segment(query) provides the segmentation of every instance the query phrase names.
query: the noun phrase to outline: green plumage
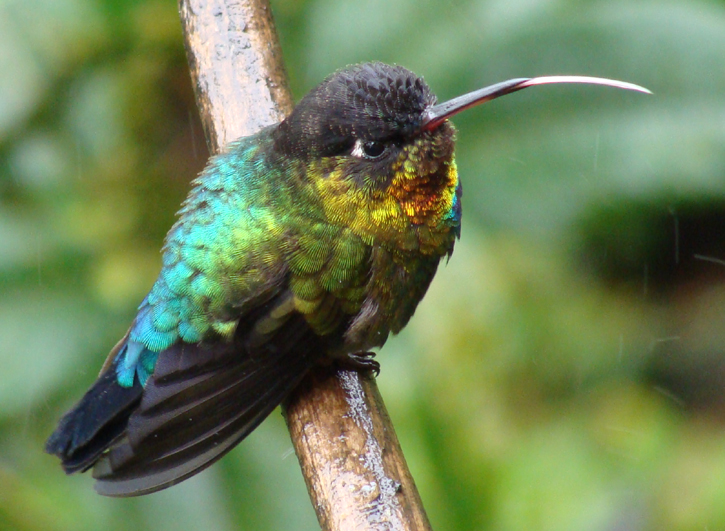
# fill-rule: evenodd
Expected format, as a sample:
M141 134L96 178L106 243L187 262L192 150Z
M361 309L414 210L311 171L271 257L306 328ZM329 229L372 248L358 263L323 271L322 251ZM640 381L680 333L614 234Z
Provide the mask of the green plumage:
M404 328L432 280L441 257L451 253L460 227L460 187L453 157L454 130L447 121L425 130L425 114L436 100L422 80L403 68L371 63L338 72L305 97L287 120L234 143L212 160L196 181L165 241L161 274L142 303L128 333L108 357L106 370L80 403L64 417L46 448L61 457L68 472L93 468L99 492L111 495L141 495L174 484L211 464L251 431L280 402L313 365L350 357L363 367L376 367L358 356Z
M457 220L440 219L438 227L444 236L432 252L420 253L420 227L414 227L389 195L377 200L364 196L371 193L364 189L353 190L343 182L349 180L344 164L326 166L270 155L274 147L270 128L231 145L225 153L213 159L207 169L200 175L166 240L161 274L141 308L129 338L156 353L179 340L194 343L217 335L228 341L233 335L241 309L271 289L290 291L292 304L285 302L287 310L301 312L312 329L319 335L331 334L358 313L367 297L378 306L377 314L356 325L375 330L374 338L362 338L359 330L345 346L347 351L381 345L389 332L402 328L419 299L414 295L408 303L408 293L417 293L417 286L428 284L440 257L451 250ZM390 213L389 219L371 225L369 219L374 210ZM386 241L387 232L394 232L396 237L415 242L402 247L393 239ZM408 282L390 283L389 278L396 275ZM336 189L342 180L344 193ZM365 210L364 202L376 207ZM266 320L258 328L271 326Z

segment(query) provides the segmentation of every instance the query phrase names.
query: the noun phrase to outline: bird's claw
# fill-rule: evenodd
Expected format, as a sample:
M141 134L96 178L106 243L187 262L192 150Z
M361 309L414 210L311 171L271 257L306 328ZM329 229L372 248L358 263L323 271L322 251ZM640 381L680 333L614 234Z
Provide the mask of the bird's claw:
M348 354L345 358L340 359L339 363L343 368L360 372L365 371L372 371L376 378L380 372L380 364L374 360L376 353L367 351L369 352L357 352Z

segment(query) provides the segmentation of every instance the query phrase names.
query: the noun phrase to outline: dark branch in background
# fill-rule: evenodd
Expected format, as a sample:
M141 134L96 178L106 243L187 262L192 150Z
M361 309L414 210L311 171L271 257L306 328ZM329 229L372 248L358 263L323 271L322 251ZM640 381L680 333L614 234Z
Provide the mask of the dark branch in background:
M283 411L311 498L321 526L325 531L378 530L429 530L430 526L374 379L351 372L319 368L309 375L287 401ZM198 105L210 152L216 155L222 146L239 137L251 134L263 127L279 121L293 109L279 45L267 0L237 0L226 3L221 0L180 0L180 10L187 52Z

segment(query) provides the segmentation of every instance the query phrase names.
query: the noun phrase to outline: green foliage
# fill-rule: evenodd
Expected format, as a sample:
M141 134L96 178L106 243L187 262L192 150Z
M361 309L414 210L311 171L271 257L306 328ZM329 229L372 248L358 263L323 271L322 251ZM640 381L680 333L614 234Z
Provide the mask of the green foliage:
M725 77L725 6L722 2L484 1L278 0L273 5L295 94L299 97L334 69L364 59L399 63L423 75L442 100L505 78L564 73L614 77L648 86L653 98L600 87L540 87L457 116L459 169L464 186L463 237L449 265L442 268L408 329L383 348L379 383L435 529L459 530L714 529L725 528L725 437L722 430L725 365ZM317 529L284 425L276 414L229 456L203 474L169 490L142 499L108 500L94 494L89 476L64 477L55 459L42 454L42 444L60 415L92 381L110 347L122 335L158 271L161 241L189 185L207 157L189 80L174 3L151 0L0 0L0 507L0 529L15 530Z

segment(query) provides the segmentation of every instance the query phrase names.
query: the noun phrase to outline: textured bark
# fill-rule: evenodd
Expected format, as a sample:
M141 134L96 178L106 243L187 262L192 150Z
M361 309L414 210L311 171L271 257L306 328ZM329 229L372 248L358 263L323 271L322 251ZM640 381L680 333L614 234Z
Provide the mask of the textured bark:
M248 0L181 0L179 6L188 58L197 101L210 152L215 153L232 140L251 134L268 125L278 122L291 111L293 106L281 55L281 51L268 2Z
M429 530L430 526L421 501L375 381L372 377L349 371L334 372L318 370L304 381L296 390L286 406L286 418L313 504L323 530L345 531L374 529L379 530Z
M429 524L390 420L373 378L353 372L319 368L308 375L288 399L283 411L320 525L324 531L383 530L429 530ZM292 108L279 45L267 0L180 0L179 6L192 78L210 152L215 155L227 143L281 120Z

